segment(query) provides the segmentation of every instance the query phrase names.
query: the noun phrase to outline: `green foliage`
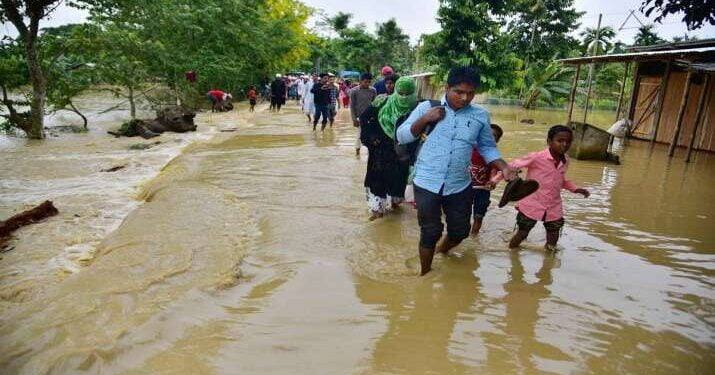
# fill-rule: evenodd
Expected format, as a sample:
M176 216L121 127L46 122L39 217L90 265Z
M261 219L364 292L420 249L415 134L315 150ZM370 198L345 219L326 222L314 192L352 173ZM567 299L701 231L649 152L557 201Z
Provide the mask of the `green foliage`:
M549 104L553 104L555 99L560 95L567 95L569 92L570 83L566 76L568 70L555 60L546 64L541 63L533 64L527 69L526 78L528 84L523 105L524 108L533 108L539 99L544 101Z
M606 26L598 30L595 28L587 28L579 34L582 38L583 46L583 52L590 56L603 54L608 51L610 51L613 44L612 40L615 38L615 31L611 26ZM598 33L598 39L596 36Z
M29 74L22 47L18 41L6 37L0 43L0 85L8 90L15 89L28 83L29 78Z
M377 56L376 67L387 65L391 66L399 72L406 72L410 70L414 56L413 50L410 45L409 38L397 24L394 18L377 25L376 38L375 44Z
M682 21L687 25L688 30L694 30L700 28L705 22L715 26L715 3L711 0L643 0L640 9L646 16L650 16L654 11L656 15L655 22L662 23L663 19L670 14L676 14L683 13Z
M65 25L60 27L44 29L41 39L41 44L46 58L43 64L48 77L47 100L52 111L68 110L77 113L82 119L85 130L87 127L87 119L77 108L71 100L92 87L96 80L96 72L94 68L95 59L93 55L84 50L87 25Z
M509 33L512 39L511 44L513 50L517 51L520 57L528 61L545 62L554 58L564 58L573 50L578 48L579 42L569 34L572 30L576 30L579 26L579 19L584 13L576 11L573 5L574 0L519 0L514 2L514 14L508 24Z
M105 0L90 0L91 21L105 33L104 39L109 47L112 41L121 41L117 49L105 49L106 61L111 64L101 75L111 83L127 77L126 85L144 81L164 83L177 90L185 90L199 93L215 87L233 91L271 75L277 71L287 70L308 56L309 51L306 47L308 35L305 25L310 10L297 0L224 1L210 0L198 2L186 0L129 0L120 2ZM198 81L196 85L185 85L183 73L189 70L197 71Z
M350 25L351 14L340 12L332 17L327 17L324 22L338 36L331 38L318 38L319 42L310 44L312 61L320 61L320 70L325 71L352 70L374 72L384 65L391 65L398 73L406 73L411 71L414 54L409 42L409 38L393 19L377 24L375 34L368 32L364 24Z
M25 106L29 105L29 99L27 93L23 99L12 98L10 92L19 91L29 82L29 73L21 44L17 41L6 37L0 43L0 131L7 133L11 133L13 128L20 128L25 125L29 118L29 111L18 112L17 106Z
M615 100L618 98L623 77L625 72L625 68L623 64L605 64L599 66L594 76L595 87L594 88L594 98L607 98Z
M637 34L634 39L634 45L641 46L646 46L658 44L664 42L654 31L654 25L646 25L640 27Z
M505 17L508 13L507 1L453 0L445 0L440 2L438 18L443 30L424 38L424 45L421 52L425 64L437 66L439 76L444 77L450 68L457 65L476 65L482 72L482 88L486 90L516 86L518 80L516 72L522 65L522 61L511 48L511 37L501 29L506 25Z
M372 67L376 62L377 56L376 40L371 34L366 31L364 25L357 25L357 26L344 28L338 31L340 37L333 41L339 60L340 66L349 69L361 71L370 71Z
M339 32L347 28L349 24L352 17L352 14L342 12L338 12L336 15L328 19L328 23L335 31Z

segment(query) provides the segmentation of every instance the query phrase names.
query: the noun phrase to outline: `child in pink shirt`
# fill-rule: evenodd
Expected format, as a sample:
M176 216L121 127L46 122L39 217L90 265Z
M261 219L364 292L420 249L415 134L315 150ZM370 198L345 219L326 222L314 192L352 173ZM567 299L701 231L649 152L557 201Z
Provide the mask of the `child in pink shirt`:
M509 164L513 168L528 168L526 179L536 180L539 184L538 190L532 194L520 200L517 206L518 213L517 218L518 230L510 240L509 247L514 248L518 247L538 221L542 221L546 230L546 250L555 250L560 235L560 231L564 224L562 202L560 190L565 189L587 197L591 194L586 190L578 187L572 182L564 178L569 164L566 154L571 145L573 136L571 128L561 125L556 125L549 129L547 137L548 149L532 153L516 160Z

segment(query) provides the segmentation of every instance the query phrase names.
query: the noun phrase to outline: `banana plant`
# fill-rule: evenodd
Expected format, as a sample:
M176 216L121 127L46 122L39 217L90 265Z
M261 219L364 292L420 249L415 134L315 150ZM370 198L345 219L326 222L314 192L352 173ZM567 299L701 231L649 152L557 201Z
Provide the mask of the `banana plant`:
M525 92L525 99L522 105L525 108L533 108L540 98L551 105L559 95L567 95L569 92L569 83L567 76L568 69L558 62L552 61L545 65L541 64L535 64L529 67L526 72L525 79L528 86Z

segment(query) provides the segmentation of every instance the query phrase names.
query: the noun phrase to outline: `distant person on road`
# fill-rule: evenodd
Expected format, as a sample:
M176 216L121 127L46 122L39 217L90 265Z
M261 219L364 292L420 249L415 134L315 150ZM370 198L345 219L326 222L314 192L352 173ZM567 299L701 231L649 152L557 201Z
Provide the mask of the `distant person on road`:
M398 142L403 145L425 139L415 163L414 192L420 230L419 254L422 276L430 271L435 250L445 254L469 235L473 192L469 170L472 150L476 148L487 164L498 168L509 181L515 178L515 171L502 159L491 130L489 113L482 107L471 104L480 82L480 77L476 69L471 67L457 67L451 69L448 76L445 96L441 100L443 106L434 106L428 101L419 104L397 130ZM447 236L442 236L444 225L442 221L443 212L446 218ZM434 128L428 136L424 134L428 126Z
M374 87L378 95L383 94L391 94L391 93L387 91L385 78L389 76L394 75L394 70L389 66L384 66L381 70L381 72L382 78L375 83Z
M330 94L330 101L329 112L330 116L329 120L331 129L334 123L335 117L337 113L337 109L339 109L339 104L338 100L339 94L339 86L336 81L334 76L331 74L329 74L329 81L331 89Z
M510 163L510 167L515 169L528 168L526 179L536 180L539 184L539 188L532 194L520 200L517 205L518 214L516 220L518 229L509 242L509 248L517 248L526 237L538 221L542 221L546 231L546 241L545 248L550 251L556 250L556 246L564 223L561 190L565 189L589 198L590 194L586 189L577 187L574 183L565 178L569 162L566 153L572 144L573 134L571 127L557 125L550 128L547 134L547 148L541 151L531 153Z
M331 117L330 109L332 91L334 90L334 86L329 82L329 78L327 74L324 73L320 75L320 81L312 87L311 92L314 96L315 110L315 114L313 120L313 130L315 132L318 121L322 119L321 131L324 131L328 121Z
M221 90L216 89L212 89L207 93L207 97L212 105L212 112L220 112L224 111L227 106L227 102L232 98L231 94L225 92Z
M249 112L254 112L255 104L256 106L257 98L258 94L255 86L251 85L247 93L247 98L249 101L250 109L249 107Z
M339 96L340 104L341 102L343 108L348 108L349 104L349 95L348 95L350 88L350 84L351 84L350 80L344 80L340 82L339 87Z
M276 74L276 78L271 84L271 111L275 110L276 112L280 112L281 107L285 104L287 93L287 89L285 81L282 78L281 74Z
M312 116L314 116L316 111L314 101L314 96L311 91L318 77L312 76L306 76L306 81L303 88L302 98L301 99L302 111L307 117L308 124L312 122Z
M359 119L361 114L368 108L377 95L375 89L370 86L373 76L369 73L363 73L360 78L359 85L349 91L349 104L353 125L358 128L358 132L355 145L356 151L356 155L360 154L361 145L359 126L360 128L360 123Z
M296 84L297 90L297 98L298 104L300 104L303 96L304 95L305 85L307 81L307 76L303 75L299 77L298 76Z

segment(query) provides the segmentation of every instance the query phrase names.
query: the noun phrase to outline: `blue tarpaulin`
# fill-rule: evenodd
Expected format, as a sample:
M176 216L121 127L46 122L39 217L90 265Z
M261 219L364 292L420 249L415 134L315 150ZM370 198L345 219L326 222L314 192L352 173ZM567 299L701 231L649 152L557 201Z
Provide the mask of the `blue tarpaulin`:
M359 79L361 74L360 72L356 71L351 71L343 70L345 71L341 71L338 73L339 77L343 78L344 79L348 78L349 79Z

